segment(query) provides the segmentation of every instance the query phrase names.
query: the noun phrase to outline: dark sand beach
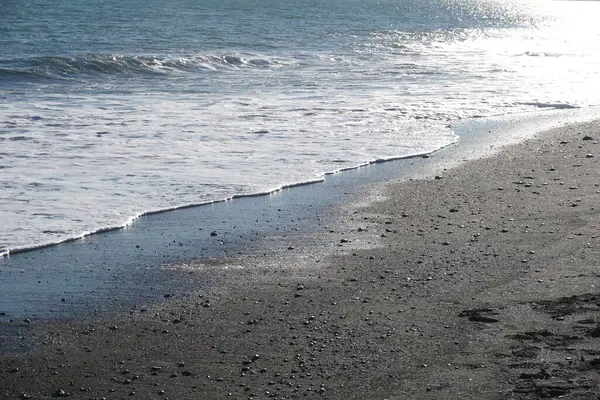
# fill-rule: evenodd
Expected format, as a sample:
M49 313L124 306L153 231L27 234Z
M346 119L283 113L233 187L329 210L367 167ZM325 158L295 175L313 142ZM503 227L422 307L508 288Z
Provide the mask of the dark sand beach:
M22 328L25 349L0 356L0 397L6 399L67 397L75 399L314 399L535 399L540 398L595 399L600 395L600 230L600 122L592 122L555 129L481 159L469 161L425 179L372 185L363 202L336 208L335 223L323 222L321 232L298 240L280 240L280 249L265 257L259 250L237 258L191 261L174 273L193 275L197 271L227 278L215 281L210 291L165 297L163 301L135 306L119 315L95 316Z

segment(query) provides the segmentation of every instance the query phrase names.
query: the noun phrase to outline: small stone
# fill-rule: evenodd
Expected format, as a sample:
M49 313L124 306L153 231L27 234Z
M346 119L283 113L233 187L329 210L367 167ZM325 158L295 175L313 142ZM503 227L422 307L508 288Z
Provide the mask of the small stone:
M217 235L219 234L215 231L213 231L209 234L213 237L219 236Z
M69 394L63 390L61 389L57 390L52 394L52 397L67 397Z
M595 156L592 154L588 154L587 153L586 158L592 158Z
M588 141L590 140L594 140L594 138L588 135L584 136L582 140Z

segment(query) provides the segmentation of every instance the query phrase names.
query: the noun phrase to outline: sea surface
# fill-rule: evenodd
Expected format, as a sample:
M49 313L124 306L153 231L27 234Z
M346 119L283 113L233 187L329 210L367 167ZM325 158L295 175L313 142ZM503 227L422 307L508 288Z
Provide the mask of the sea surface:
M32 248L131 223L144 213L227 199L235 196L270 192L279 188L321 179L325 174L378 161L429 153L460 140L451 128L458 120L600 105L600 2L521 0L260 0L93 0L2 0L0 10L0 254Z

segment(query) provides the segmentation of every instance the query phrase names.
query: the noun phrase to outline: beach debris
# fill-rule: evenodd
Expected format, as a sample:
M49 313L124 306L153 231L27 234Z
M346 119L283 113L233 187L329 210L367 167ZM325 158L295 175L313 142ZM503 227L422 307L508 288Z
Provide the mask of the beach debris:
M512 351L512 353L515 357L526 358L532 358L536 357L539 353L541 349L540 347L532 346L528 346L518 349Z
M518 379L543 379L545 380L550 378L551 376L549 373L542 368L540 371L533 373L523 373L522 372Z
M600 337L600 325L592 329L588 329L586 333L587 335L591 337L596 338Z
M500 322L495 318L488 316L490 315L495 315L499 314L490 308L480 308L478 309L463 310L459 315L459 317L468 317L468 321L476 322L493 323Z

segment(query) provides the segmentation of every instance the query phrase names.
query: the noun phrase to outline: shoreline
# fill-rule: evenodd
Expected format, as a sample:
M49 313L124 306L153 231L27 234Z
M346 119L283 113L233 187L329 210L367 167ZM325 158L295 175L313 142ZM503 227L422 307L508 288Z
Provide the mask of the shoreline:
M326 178L340 173L358 170L358 169L378 164L404 160L408 160L421 157L427 157L457 143L454 142L429 152L419 153L403 156L395 156L390 158L376 159L359 164L355 166L344 167L334 171L323 173L322 177L290 184L284 184L274 189L266 191L237 194L226 198L198 203L192 203L143 212L135 216L130 217L127 222L120 225L103 227L93 231L84 232L79 235L55 241L11 249L4 247L0 247L0 259L13 255L26 252L30 252L81 240L91 236L126 229L134 224L136 220L146 217L191 208L202 207L247 198L271 196L283 191L324 182Z
M213 260L226 259L258 249L257 236L283 236L300 231L304 236L320 233L319 220L336 208L368 197L371 185L392 180L407 181L429 177L468 161L488 156L508 145L519 143L540 130L591 119L597 113L598 107L565 111L471 120L455 127L455 133L462 138L459 142L426 156L406 158L384 163L377 163L325 176L321 182L282 189L264 196L240 196L235 199L209 203L201 206L183 207L167 212L150 213L123 228L104 230L98 233L29 251L15 253L8 257L0 257L0 291L5 294L0 303L0 325L22 320L38 322L123 310L136 303L160 299L165 294L182 294L199 286L209 290L210 284L203 277L188 283L189 278L164 274L165 265L181 263L197 259ZM267 254L271 245L263 242Z
M598 169L600 126L594 122L574 125L544 133L485 158L481 158L438 172L437 178L370 182L354 189L326 215L316 206L317 229L294 231L296 213L285 214L285 234L278 236L276 230L255 239L257 244L242 254L172 263L172 274L197 282L211 282L183 295L150 298L116 315L100 314L46 324L25 324L23 336L36 345L23 347L22 353L1 355L0 382L7 399L27 395L43 399L62 392L80 398L224 398L230 393L233 398L539 398L557 393L568 398L599 394L596 372L600 347L594 340L597 323L596 287L600 282L594 268L598 253Z
M350 172L375 165L410 160L422 157L428 157L446 149L455 146L462 140L460 135L466 133L469 137L468 141L478 143L468 143L469 147L481 146L494 141L481 132L482 128L478 124L478 118L473 118L469 120L457 123L458 129L453 129L458 138L453 142L432 151L412 154L404 156L395 156L388 158L378 158L348 167L344 167L334 171L324 172L321 177L299 182L285 184L270 190L256 192L236 194L229 197L202 202L179 205L154 210L144 211L134 216L129 217L127 221L120 225L104 226L92 231L85 231L78 235L54 241L14 248L0 247L0 262L6 258L16 254L34 251L79 241L88 237L122 230L132 226L141 218L190 208L203 207L246 198L270 196L286 190L325 182L326 179L341 173ZM536 131L549 129L562 121L569 121L569 123L583 122L592 119L595 112L600 106L592 106L584 108L570 107L564 109L554 108L546 111L511 114L503 116L491 116L483 119L485 125L490 121L490 126L501 131L504 139L509 139L507 143L521 140ZM509 130L513 130L512 125L516 123L522 124L524 121L533 122L542 122L542 128L528 128L528 132L524 136L522 127L516 137L507 138ZM480 156L486 153L479 149ZM478 139L474 136L484 136Z

